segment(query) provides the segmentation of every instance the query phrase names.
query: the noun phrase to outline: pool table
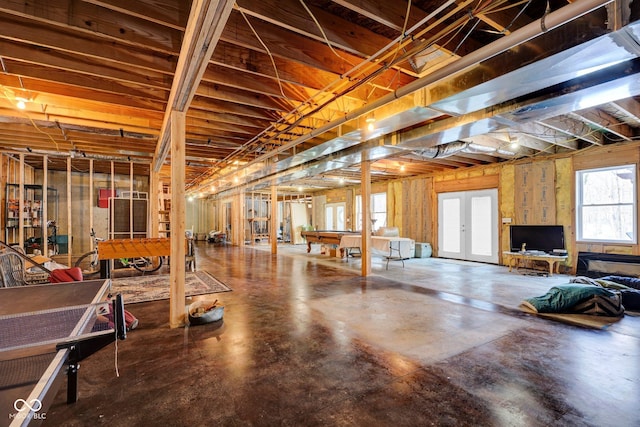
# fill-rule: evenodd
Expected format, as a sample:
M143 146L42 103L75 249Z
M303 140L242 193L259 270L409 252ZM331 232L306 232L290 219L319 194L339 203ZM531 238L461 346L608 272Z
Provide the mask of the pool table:
M360 231L346 231L324 230L317 230L313 231L302 231L301 236L305 238L307 243L307 252L310 253L312 243L318 243L328 245L333 245L340 246L341 240L344 235L360 235ZM341 256L344 256L344 248L340 248Z

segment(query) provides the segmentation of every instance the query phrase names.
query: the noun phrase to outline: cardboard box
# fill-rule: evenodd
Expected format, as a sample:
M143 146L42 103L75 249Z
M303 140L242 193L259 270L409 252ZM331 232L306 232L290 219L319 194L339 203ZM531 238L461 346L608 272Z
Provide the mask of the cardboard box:
M43 264L51 260L50 258L42 256L43 255L36 255L29 258L34 262L30 262L25 260L25 269L29 269L30 268L35 267L36 264Z

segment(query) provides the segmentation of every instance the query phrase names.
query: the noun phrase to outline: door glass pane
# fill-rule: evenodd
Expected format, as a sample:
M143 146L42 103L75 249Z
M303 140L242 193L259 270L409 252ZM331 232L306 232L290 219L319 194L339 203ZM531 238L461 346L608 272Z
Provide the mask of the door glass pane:
M345 207L341 205L337 205L339 206L336 206L336 222L337 230L345 230Z
M362 218L361 197L360 195L356 195L356 207L355 226L355 230L359 231L362 230Z
M471 225L470 229L472 234L471 239L471 254L475 255L492 256L492 226L491 197L487 196L482 197L472 197L470 205L471 207Z
M328 230L335 230L334 225L333 208L331 207L326 207L325 212L325 223L327 227Z
M461 224L460 211L461 213L460 203L460 199L444 199L442 204L443 220L443 251L454 253L461 253L461 232L460 228Z

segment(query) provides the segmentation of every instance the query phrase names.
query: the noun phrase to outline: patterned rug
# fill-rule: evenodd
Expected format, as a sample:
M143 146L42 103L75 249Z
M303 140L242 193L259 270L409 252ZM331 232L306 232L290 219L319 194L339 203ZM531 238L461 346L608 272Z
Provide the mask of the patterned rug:
M135 303L159 300L169 299L170 289L170 275L165 274L161 275L154 275L127 277L113 279L111 290L113 294L120 293L123 295L125 304ZM231 291L231 289L215 278L209 273L205 271L198 271L194 272L187 272L185 278L185 295L190 296Z

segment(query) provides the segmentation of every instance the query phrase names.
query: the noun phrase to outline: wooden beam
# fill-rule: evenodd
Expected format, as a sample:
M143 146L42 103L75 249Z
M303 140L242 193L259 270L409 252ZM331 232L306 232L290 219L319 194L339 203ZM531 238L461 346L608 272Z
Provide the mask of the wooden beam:
M602 109L598 108L590 108L590 109L573 112L568 114L570 117L574 117L586 123L589 129L596 129L602 132L607 132L612 134L623 140L630 141L635 137L633 129L626 123L619 120Z
M95 0L82 0L88 3L94 4L104 8L112 10L155 23L181 30L185 27L189 13L189 2L170 0L137 0L133 2L129 0L111 0L107 1Z
M0 49L3 53L3 57L12 58L23 62L65 70L73 71L85 75L107 78L126 83L134 83L154 88L167 90L169 79L167 73L162 73L147 69L139 68L132 64L114 64L99 58L52 50L48 52L40 47L34 47L0 39Z
M366 2L358 0L333 0L333 2L338 4L343 7L353 11L381 24L400 32L402 29L407 10L405 2L395 2L391 1L379 2ZM410 11L408 24L412 26L426 15L424 11L414 6Z
M364 27L339 17L311 4L306 5L313 15L318 24L312 20L310 14L303 6L299 0L262 0L258 2L251 0L237 0L238 7L247 15L315 40L323 44L328 40L331 45L338 49L363 57L374 54L383 46L388 44L390 40Z
M12 35L12 39L26 44L36 46L42 49L47 48L61 52L65 52L101 58L115 63L135 66L158 72L171 74L175 68L178 53L176 48L175 56L157 55L148 49L132 47L126 44L110 42L109 49L105 49L105 39L96 33L81 33L71 30L62 30L59 26L36 22L32 19L25 17L0 13L0 27L3 33ZM139 2L134 2L132 6Z
M171 115L171 151L172 155L171 170L171 210L170 214L171 226L171 233L170 238L172 267L170 271L170 327L174 328L184 326L186 321L185 316L185 237L185 215L186 211L185 194L185 162L184 158L185 134L185 112L173 111Z
M273 56L280 57L321 70L341 75L345 72L345 61L349 64L359 64L363 58L346 52L341 53L339 57L325 43L315 42L310 42L308 38L291 32L254 18L251 22L252 26L261 37ZM228 25L221 37L226 42L239 45L260 52L266 53L265 49L238 12L230 16ZM384 70L375 79L376 85L396 89L411 82L414 78L404 73L399 73L395 70ZM372 63L368 65L376 70L381 68L381 64ZM360 69L353 77L360 76L364 69Z
M191 11L184 37L176 71L174 77L167 109L165 113L158 145L156 149L154 170L159 171L168 154L170 129L171 124L170 117L174 111L186 112L196 91L208 63L228 19L234 4L234 0L195 0L192 5Z
M175 48L180 42L182 35L182 30L174 29L159 24L96 6L83 1L75 0L49 0L35 4L30 2L12 1L5 1L0 4L0 11L19 16L30 16L35 23L44 23L55 26L61 29L79 31L93 36L97 35L110 42L117 41L132 46L137 46L158 51L158 52L175 54Z
M271 78L276 84L278 79L283 82L290 83L313 93L331 84L340 78L340 74L311 68L281 57L273 57L273 61L278 72L276 76L271 58L267 53L259 52L249 48L221 40L217 48L212 55L212 64L229 69L228 73L240 72ZM364 102L370 97L371 87L363 86L349 93L349 97L354 97Z

